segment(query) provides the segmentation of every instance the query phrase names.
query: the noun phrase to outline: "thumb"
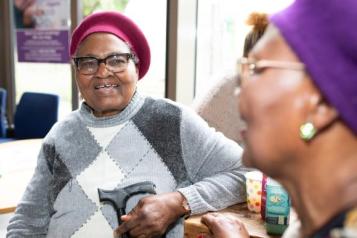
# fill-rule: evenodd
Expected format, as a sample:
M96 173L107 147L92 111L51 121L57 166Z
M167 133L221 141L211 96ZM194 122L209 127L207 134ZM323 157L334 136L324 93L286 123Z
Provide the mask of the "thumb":
M201 222L208 226L210 228L212 228L213 224L214 225L216 218L216 214L209 213L204 215L203 215L201 219Z
M123 215L120 217L121 221L125 222L129 220L130 220L131 216L129 215Z

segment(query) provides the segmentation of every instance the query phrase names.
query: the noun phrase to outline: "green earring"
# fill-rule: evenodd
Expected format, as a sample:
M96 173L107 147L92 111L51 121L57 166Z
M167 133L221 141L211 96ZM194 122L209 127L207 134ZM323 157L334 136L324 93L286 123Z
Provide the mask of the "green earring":
M300 137L305 141L309 141L315 136L316 132L317 132L315 127L314 127L313 123L309 122L307 122L300 126Z

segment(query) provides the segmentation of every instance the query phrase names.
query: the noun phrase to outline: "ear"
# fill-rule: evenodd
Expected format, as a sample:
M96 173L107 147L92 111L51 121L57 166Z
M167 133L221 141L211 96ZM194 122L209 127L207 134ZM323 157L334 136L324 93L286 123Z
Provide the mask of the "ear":
M320 95L314 95L312 99L311 98L312 105L314 109L310 116L312 117L310 119L318 131L320 131L328 127L337 119L339 115L336 109L331 105L319 94Z

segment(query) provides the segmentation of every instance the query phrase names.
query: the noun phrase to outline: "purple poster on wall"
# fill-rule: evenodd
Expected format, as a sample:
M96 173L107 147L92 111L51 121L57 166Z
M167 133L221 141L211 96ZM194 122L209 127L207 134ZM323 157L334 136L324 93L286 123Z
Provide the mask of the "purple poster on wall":
M70 28L70 0L14 0L14 11L16 26L17 53L19 62L42 62L65 63L69 63L69 57L68 53Z

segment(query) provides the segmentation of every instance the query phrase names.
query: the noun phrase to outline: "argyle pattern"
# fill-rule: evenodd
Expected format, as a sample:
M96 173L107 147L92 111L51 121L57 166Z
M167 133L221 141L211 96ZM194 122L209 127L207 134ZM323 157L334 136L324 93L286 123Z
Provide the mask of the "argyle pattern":
M212 129L190 109L165 99L154 99L136 93L127 107L117 115L99 118L94 116L91 109L86 103L82 103L81 108L73 112L60 122L55 125L44 139L38 159L37 167L24 195L8 225L7 238L25 237L113 237L113 231L118 225L118 218L111 204L99 203L98 188L109 190L144 181L152 181L156 186L156 193L180 191L188 200L193 214L217 210L245 200L244 179L240 159L242 152L240 147ZM183 219L179 219L169 226L165 238L176 238L183 237ZM126 212L130 211L144 195L140 194L129 199L126 205Z
M149 139L154 139L149 131L144 135L140 128L144 122L139 113L134 119L112 127L97 127L83 126L77 127L76 134L70 134L65 136L66 143L58 143L63 146L48 147L45 153L51 153L48 157L56 160L47 162L53 174L61 174L61 171L66 171L64 179L56 180L59 184L53 186L59 188L51 193L53 204L54 214L51 218L48 231L48 237L112 237L113 231L118 225L117 217L114 210L110 204L100 204L98 194L98 188L110 190L146 180L151 181L156 185L157 193L169 192L174 191L177 186L177 182L164 160L170 157L162 158ZM133 208L142 195L138 195L129 199L127 206L127 212ZM177 129L179 125L174 126L170 125L171 129ZM180 145L179 141L172 144ZM71 151L66 147L71 145ZM77 149L73 151L73 144ZM141 115L149 116L145 113Z

